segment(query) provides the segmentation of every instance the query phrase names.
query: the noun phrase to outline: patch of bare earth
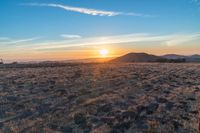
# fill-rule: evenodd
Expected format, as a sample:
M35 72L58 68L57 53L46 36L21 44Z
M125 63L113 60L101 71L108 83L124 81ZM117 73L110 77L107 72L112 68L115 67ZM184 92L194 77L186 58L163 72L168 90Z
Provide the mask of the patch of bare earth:
M57 133L118 133L141 133L145 132L154 133L171 133L175 132L184 133L200 133L200 64L166 64L146 63L136 64L85 64L69 65L54 67L42 67L4 68L0 68L0 132L5 133L34 133L38 132Z

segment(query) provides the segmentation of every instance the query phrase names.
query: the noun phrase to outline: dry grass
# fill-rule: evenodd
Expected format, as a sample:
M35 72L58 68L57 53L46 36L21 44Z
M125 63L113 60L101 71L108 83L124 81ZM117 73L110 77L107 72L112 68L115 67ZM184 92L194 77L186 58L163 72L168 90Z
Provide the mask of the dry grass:
M167 64L145 63L139 64L87 64L65 65L50 67L29 67L23 66L23 68L0 68L0 132L26 133L45 132L51 133L56 132L58 133L63 132L68 133L72 132L77 133L89 132L96 133L104 133L108 132L115 133L127 132L125 133L142 132L160 132L164 133L175 132L197 133L200 132L200 64Z

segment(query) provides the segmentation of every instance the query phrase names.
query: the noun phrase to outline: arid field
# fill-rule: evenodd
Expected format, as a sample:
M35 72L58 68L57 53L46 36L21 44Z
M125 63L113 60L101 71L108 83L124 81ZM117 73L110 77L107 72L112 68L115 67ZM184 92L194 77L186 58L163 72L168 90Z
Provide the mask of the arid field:
M104 63L100 64L66 64L66 65L34 67L28 66L0 67L0 133L147 133L200 133L200 64L185 63L175 64L171 63L167 64L151 63L133 63L129 64L123 63L115 64Z

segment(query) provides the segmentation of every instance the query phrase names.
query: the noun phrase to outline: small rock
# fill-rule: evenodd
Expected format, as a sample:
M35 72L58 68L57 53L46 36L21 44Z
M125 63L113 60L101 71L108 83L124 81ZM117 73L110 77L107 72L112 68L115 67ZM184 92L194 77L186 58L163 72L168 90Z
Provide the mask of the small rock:
M80 113L76 114L75 113L74 120L75 124L82 126L85 126L86 124L86 116L85 118L84 114Z
M142 121L140 121L137 123L137 127L138 129L147 130L149 127L147 124Z
M135 96L130 96L132 95L128 96L128 99L135 99Z
M51 85L55 85L56 82L54 80L50 80L49 82Z
M112 117L103 117L102 116L101 121L109 125L110 126L112 126L115 119Z
M16 110L24 109L26 107L22 104L16 104L14 107L15 111Z
M77 97L78 96L71 94L73 95L69 95L68 97L69 102L70 101Z
M4 127L3 126L3 123L0 123L0 128Z
M174 103L172 102L167 102L165 106L165 109L169 111L171 111L174 106Z
M199 92L200 90L200 88L196 87L194 90L194 92Z
M48 126L49 128L54 130L58 130L58 125L54 124L50 123L52 124L48 124Z
M20 120L21 119L26 118L33 115L33 112L32 112L28 110L25 111L20 114L22 115L19 115Z
M168 90L164 90L163 93L168 94L171 92Z
M112 129L110 133L123 133L124 132L131 127L131 122L129 121L127 122L123 122L115 125Z
M54 88L54 85L50 85L49 88L52 89Z
M7 100L12 101L17 101L17 97L15 96L7 96Z
M159 106L160 105L156 103L152 103L147 106L147 111L146 109L147 114L151 114L155 112Z
M181 104L186 105L187 103L188 102L182 101L180 101Z
M181 118L188 121L191 119L187 116L183 115L181 115Z
M43 104L36 107L37 112L38 110L39 115L41 115L45 113L48 113L50 111L49 104Z
M166 103L168 100L164 98L160 97L156 99L157 102L162 103Z
M135 119L136 115L137 114L133 111L126 111L122 113L122 118L125 119Z
M198 110L193 110L195 111L190 111L190 113L194 114L198 114L199 113Z
M147 109L145 108L147 107L140 105L142 106L138 106L137 109L137 114L139 114Z
M187 128L189 129L180 129L176 132L181 133L196 133L198 132L193 129Z
M57 93L61 96L67 94L67 91L64 89L60 89L55 92Z
M118 106L122 109L127 109L129 105L128 106L128 102L122 101L118 101L113 104L116 106Z
M49 88L43 88L42 91L46 93L47 92L49 91Z
M69 126L63 126L62 128L61 126L61 131L65 133L73 133L73 128Z
M0 118L4 118L5 117L5 113L6 111L1 109L0 112Z
M177 121L175 120L171 122L173 123L173 125L176 130L182 127L183 125Z
M102 106L100 106L97 110L97 112L110 112L112 110L112 106L110 104L106 104Z
M102 122L99 118L95 117L90 117L89 121L96 126L103 124L102 123Z
M197 99L194 97L190 97L188 98L187 99L187 100L194 101Z

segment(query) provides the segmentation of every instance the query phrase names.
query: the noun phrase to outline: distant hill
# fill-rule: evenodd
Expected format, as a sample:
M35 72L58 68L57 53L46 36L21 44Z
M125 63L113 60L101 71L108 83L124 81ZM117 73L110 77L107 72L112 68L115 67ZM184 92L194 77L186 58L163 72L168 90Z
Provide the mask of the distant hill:
M200 55L196 54L189 57L193 58L197 58L200 59Z
M200 55L196 55L198 54L194 55L193 55L186 58L187 61L190 62L200 62Z
M200 62L200 55L195 54L197 55L188 56L173 54L169 54L161 56L151 55L153 54L141 53L129 53L127 54L122 56L114 59L109 62L168 62L173 63L190 62Z
M172 54L168 54L161 57L164 57L162 58L171 59L185 59L187 63L188 62L200 62L200 55L197 54L189 56L180 55Z
M160 56L167 59L179 59L186 58L186 56L182 55L172 54L168 54L166 55Z
M116 58L110 61L113 62L155 62L160 59L162 59L162 57L157 56L145 53L131 53L127 54L123 56Z

